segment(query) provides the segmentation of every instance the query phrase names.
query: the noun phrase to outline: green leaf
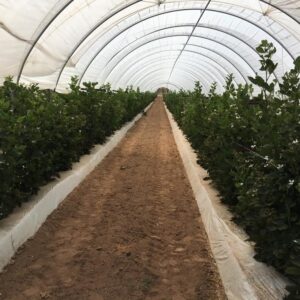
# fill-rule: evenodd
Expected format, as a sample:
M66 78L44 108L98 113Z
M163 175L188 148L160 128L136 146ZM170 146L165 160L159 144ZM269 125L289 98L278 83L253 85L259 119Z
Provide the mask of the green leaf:
M265 89L268 89L269 87L269 86L261 76L257 75L256 76L255 78L251 77L248 77L250 81L254 84L259 86Z
M266 64L266 68L269 72L270 74L274 74L273 73L277 67L278 65L278 63L275 64L271 59L267 59L265 62Z
M292 266L287 268L286 267L285 272L286 274L294 276L300 276L300 267Z
M294 62L295 68L299 73L300 71L300 56L298 56L295 60Z

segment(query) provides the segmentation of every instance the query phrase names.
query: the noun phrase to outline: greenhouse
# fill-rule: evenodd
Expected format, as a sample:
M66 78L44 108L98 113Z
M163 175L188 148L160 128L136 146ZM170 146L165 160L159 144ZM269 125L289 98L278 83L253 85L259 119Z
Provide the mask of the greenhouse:
M259 300L300 299L300 0L131 0L14 0L0 0L0 299L88 299L111 300L159 299L174 300Z

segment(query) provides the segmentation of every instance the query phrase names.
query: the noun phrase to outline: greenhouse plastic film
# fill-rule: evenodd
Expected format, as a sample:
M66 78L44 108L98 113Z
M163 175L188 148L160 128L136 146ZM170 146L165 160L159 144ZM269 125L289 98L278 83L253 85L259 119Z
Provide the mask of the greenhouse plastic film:
M201 25L196 23L208 0L188 1L165 0L160 6L157 1L130 1L118 0L110 1L92 0L60 1L20 0L14 1L0 0L0 13L1 17L0 30L1 47L0 52L0 78L1 82L7 76L13 76L16 81L19 77L22 82L42 83L43 88L57 88L61 91L66 91L72 75L78 75L84 81L99 81L101 85L109 80L113 86L123 65L112 58L118 53L122 56L131 52L149 55L153 53L153 43L147 43L149 38L160 38L170 34L166 41L172 47L183 43L178 34L185 34L184 44L195 26L200 25L196 29L191 40L193 44L204 45L216 41L211 49L222 52L225 45L241 54L242 58L250 64L256 72L260 73L255 48L263 38L274 43L277 49L276 60L279 64L277 71L278 78L292 66L293 59L300 54L299 1L270 1L212 0L201 20ZM233 53L237 69L245 69L245 63ZM225 64L218 54L210 51L210 56L221 66ZM135 84L127 73L121 87ZM136 69L144 68L143 61L136 61ZM159 77L161 83L165 82L168 75L162 74ZM244 83L244 79L237 74L237 83ZM216 81L222 75L219 70L214 76ZM192 59L194 54L187 52L183 55ZM156 51L166 44L159 42ZM176 78L170 78L170 84L175 84ZM228 65L228 72L237 72ZM194 35L202 35L202 40L194 37ZM113 67L114 71L107 79L108 74ZM189 87L189 83L183 83L184 87ZM135 50L137 46L141 46L139 51ZM180 78L183 73L176 74ZM199 64L198 69L204 69ZM200 75L200 80L206 76ZM149 74L148 80L153 79ZM209 38L211 42L203 38ZM190 26L186 27L187 22Z

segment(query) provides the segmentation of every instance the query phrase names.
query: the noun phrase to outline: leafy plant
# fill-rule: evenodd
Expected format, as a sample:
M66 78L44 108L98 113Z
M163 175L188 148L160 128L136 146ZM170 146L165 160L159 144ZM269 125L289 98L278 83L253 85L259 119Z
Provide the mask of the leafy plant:
M113 92L108 84L97 89L97 83L84 83L82 88L78 87L78 78L72 78L69 94L59 94L52 91L41 91L36 84L28 86L14 84L11 78L7 78L0 90L0 219L9 215L16 206L20 206L23 202L28 201L33 194L37 193L40 187L59 176L59 172L70 169L73 163L79 160L82 155L88 153L93 145L102 143L116 130L144 109L153 99L153 94L137 92L131 89L126 91L120 90Z
M222 196L224 203L228 204L235 217L235 221L243 227L255 243L256 258L274 266L294 282L293 286L289 287L290 293L287 299L300 299L300 175L299 171L300 159L300 144L299 140L300 124L299 120L300 110L299 104L300 94L300 57L295 60L293 69L286 73L280 81L275 76L277 64L273 62L273 56L276 51L274 45L263 40L257 48L260 59L262 76L250 77L250 81L257 86L259 93L253 97L253 86L247 85L235 86L232 75L228 75L223 94L216 94L216 83L213 84L208 95L204 95L198 82L193 92L168 92L165 102L198 154L198 162L208 170L210 177Z

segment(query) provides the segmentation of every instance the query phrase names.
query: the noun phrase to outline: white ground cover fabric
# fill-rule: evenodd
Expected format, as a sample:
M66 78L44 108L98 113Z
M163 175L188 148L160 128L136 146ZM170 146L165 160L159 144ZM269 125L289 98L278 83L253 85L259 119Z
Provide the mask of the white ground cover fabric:
M170 113L166 108L178 149L183 162L195 196L210 243L211 248L219 270L226 294L229 300L260 300L264 299L273 300L281 300L286 293L285 287L288 281L279 274L272 268L255 260L253 246L247 241L247 235L237 226L231 220L232 215L220 201L215 190L207 182L203 180L207 175L206 171L197 164L197 158L195 153Z
M146 90L154 90L164 85L176 90L181 88L192 89L196 80L201 81L206 91L212 82L217 81L221 88L225 78L230 72L235 75L237 84L248 82L247 76L253 76L255 72L260 72L258 58L255 48L263 38L274 43L278 50L275 59L279 64L276 74L279 77L292 67L293 59L300 55L300 0L196 0L126 0L0 0L0 83L9 75L14 77L15 81L27 83L39 83L42 88L50 88L65 92L72 76L77 75L83 81L97 81L101 83L111 82L114 89L130 85Z

